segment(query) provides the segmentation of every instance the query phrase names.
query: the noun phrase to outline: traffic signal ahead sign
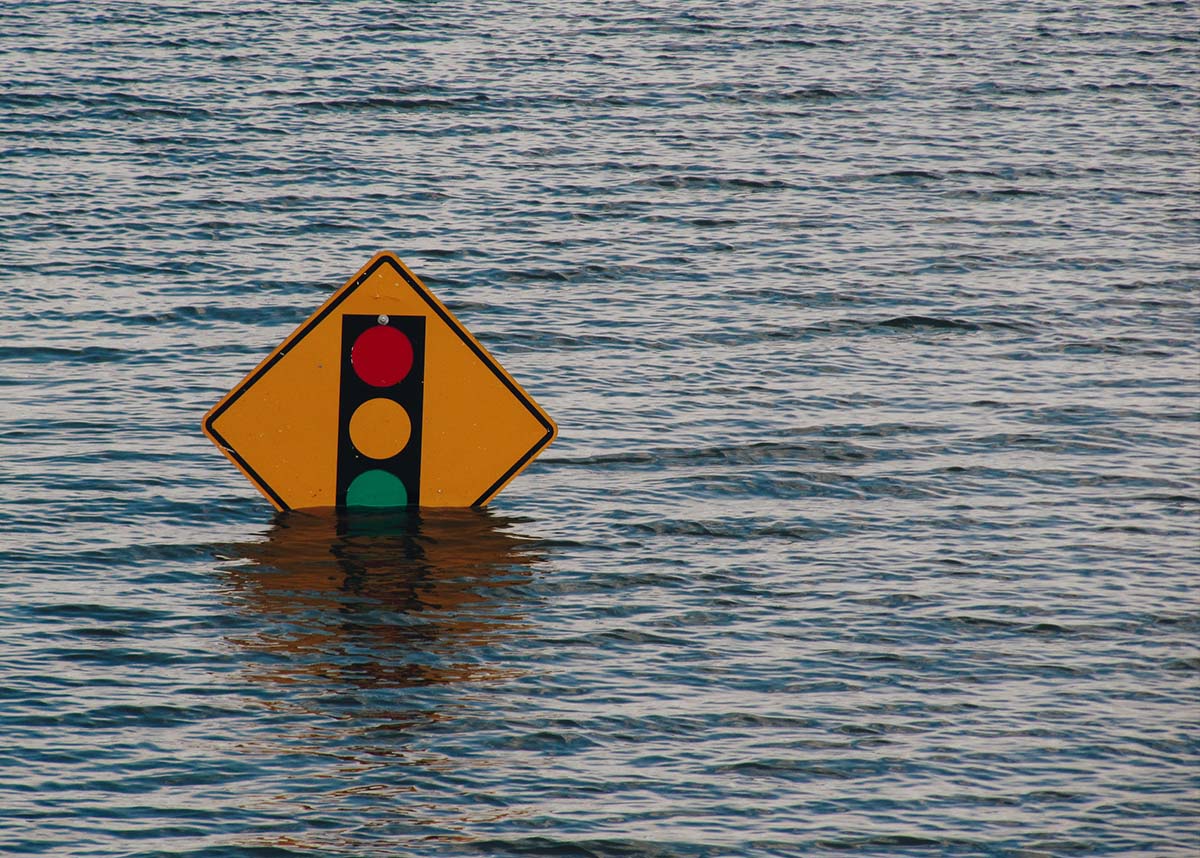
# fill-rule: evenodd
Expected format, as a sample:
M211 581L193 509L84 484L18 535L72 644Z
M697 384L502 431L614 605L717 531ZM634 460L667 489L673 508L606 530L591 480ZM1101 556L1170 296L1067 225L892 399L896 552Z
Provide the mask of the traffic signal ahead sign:
M484 505L552 441L558 431L552 420L397 257L380 252L206 414L203 423L205 433L278 509L343 506L393 507L398 506L464 507Z

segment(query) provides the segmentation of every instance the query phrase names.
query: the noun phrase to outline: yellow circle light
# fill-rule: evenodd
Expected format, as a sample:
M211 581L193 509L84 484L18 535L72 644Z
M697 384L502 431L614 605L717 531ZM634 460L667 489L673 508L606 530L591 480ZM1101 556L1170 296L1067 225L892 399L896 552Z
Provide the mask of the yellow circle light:
M411 433L411 421L405 409L394 400L383 398L374 398L363 403L354 411L349 424L349 432L352 443L359 452L372 459L387 459L399 453L408 443Z

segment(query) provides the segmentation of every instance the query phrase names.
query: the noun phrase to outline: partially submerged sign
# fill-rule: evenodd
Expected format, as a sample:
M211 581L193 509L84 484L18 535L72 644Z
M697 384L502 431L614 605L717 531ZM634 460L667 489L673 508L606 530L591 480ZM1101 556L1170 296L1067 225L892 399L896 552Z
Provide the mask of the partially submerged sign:
M342 506L396 507L401 506L463 507L484 505L554 439L557 429L552 420L428 289L393 254L379 253L204 416L203 431L278 509Z

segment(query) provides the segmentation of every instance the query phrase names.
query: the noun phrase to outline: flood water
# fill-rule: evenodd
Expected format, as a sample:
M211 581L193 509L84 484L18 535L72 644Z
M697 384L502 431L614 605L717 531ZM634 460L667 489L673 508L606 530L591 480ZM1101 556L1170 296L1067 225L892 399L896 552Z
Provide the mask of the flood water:
M10 2L0 8L0 852L9 855L217 858L221 856L1192 856L1200 845L1200 604L1200 426L1197 9L1195 2L581 2ZM200 433L201 416L379 249L399 255L560 424L558 440L486 508L395 516L276 512Z

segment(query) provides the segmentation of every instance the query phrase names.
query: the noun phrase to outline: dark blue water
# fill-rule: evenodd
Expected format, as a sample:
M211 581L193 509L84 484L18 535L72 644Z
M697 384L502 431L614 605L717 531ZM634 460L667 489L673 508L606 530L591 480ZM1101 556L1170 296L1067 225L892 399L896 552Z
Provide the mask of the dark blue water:
M0 10L0 852L13 855L132 856L1190 856L1200 847L1200 604L1200 424L1197 11L1195 2L755 3L10 2ZM307 513L278 515L200 434L201 415L380 248L401 256L560 423L560 439L484 511L428 512L405 523Z

